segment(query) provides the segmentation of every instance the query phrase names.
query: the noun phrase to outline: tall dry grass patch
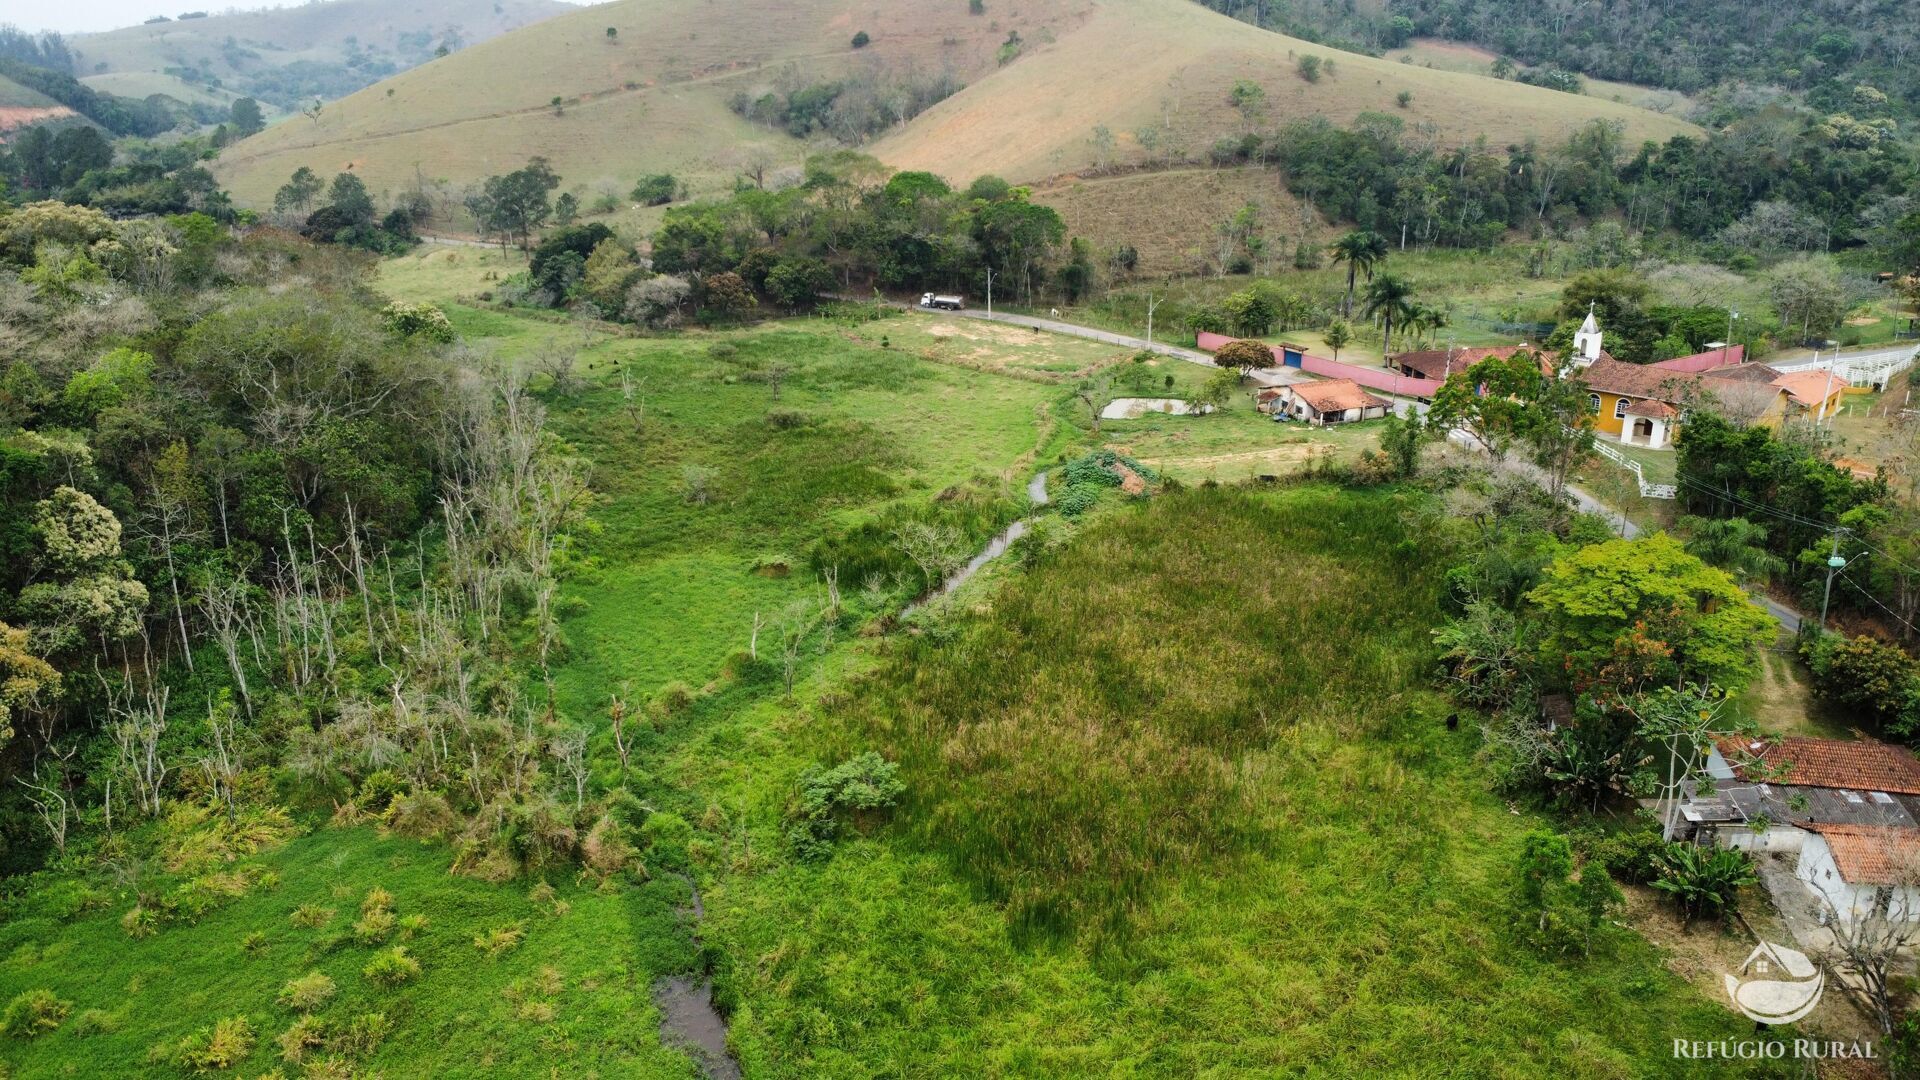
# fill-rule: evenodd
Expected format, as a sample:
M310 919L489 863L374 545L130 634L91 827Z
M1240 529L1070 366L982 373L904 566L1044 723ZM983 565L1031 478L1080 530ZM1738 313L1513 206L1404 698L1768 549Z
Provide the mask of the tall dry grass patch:
M1125 934L1171 875L1273 845L1280 826L1317 826L1342 812L1327 804L1363 805L1367 816L1406 826L1426 819L1415 795L1421 752L1391 745L1395 724L1415 706L1437 610L1436 565L1409 534L1401 497L1315 486L1268 492L1222 489L1178 492L1096 524L1068 548L1004 589L990 617L906 644L869 693L850 706L853 736L879 742L904 764L912 796L908 819L1008 909L1021 932Z

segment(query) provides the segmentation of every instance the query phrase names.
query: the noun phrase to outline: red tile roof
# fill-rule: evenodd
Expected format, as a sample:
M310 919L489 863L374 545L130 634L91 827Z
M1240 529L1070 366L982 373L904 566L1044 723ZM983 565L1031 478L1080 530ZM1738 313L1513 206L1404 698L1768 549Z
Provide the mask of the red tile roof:
M1920 795L1920 762L1908 749L1870 739L1850 740L1790 737L1775 742L1747 739L1722 739L1719 744L1722 755L1743 779L1755 782L1763 780L1787 785L1886 792L1892 794ZM1749 770L1748 762L1757 762L1765 768Z
M1743 361L1745 357L1745 345L1732 345L1727 347L1711 349L1704 352L1660 362L1653 366L1684 372L1698 372L1717 367L1729 366Z
M1388 406L1388 401L1364 391L1354 380L1340 379L1293 385L1289 387L1296 397L1319 413L1340 412L1351 409L1361 409Z
M1635 402L1624 411L1627 416L1669 419L1678 415L1677 410L1661 401L1650 399Z
M1393 360L1396 365L1437 381L1443 381L1452 374L1460 372L1485 359L1494 358L1504 359L1528 347L1523 345L1518 346L1462 348L1411 351L1394 355Z
M1651 365L1636 365L1604 357L1585 369L1584 377L1589 389L1633 399L1652 400L1684 405L1696 404L1701 395L1710 393L1724 406L1757 416L1765 413L1783 389L1778 382L1764 382L1745 371L1729 378L1720 371L1692 373ZM1761 365L1742 365L1757 373L1766 371Z
M1637 398L1660 398L1670 396L1675 388L1693 383L1695 379L1688 374L1651 366L1634 364L1604 356L1587 367L1582 375L1590 390Z
M1822 402L1833 394L1843 392L1847 384L1846 380L1834 377L1828 372L1823 370L1799 372L1782 375L1772 383L1785 391L1795 403L1808 408L1818 408Z
M1827 842L1842 878L1850 884L1897 885L1920 883L1920 830L1905 827L1811 823L1807 826L1815 831Z
M1781 373L1775 369L1761 363L1742 363L1711 368L1701 373L1706 377L1771 384L1781 377Z
M1437 381L1443 381L1450 376L1464 371L1474 364L1490 358L1504 359L1520 352L1538 351L1540 356L1543 374L1553 375L1557 373L1551 353L1526 345L1495 347L1457 347L1449 349L1411 351L1393 355L1392 360L1397 367Z

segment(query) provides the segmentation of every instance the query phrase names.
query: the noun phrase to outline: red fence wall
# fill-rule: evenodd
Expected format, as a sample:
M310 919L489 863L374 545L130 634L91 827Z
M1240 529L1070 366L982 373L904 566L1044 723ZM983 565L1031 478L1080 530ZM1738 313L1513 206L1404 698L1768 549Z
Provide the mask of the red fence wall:
M1393 370L1380 367L1354 365L1308 354L1302 358L1301 370L1324 378L1349 379L1363 386L1392 393L1425 398L1431 397L1441 384L1429 379L1396 374ZM1211 353L1235 338L1210 332L1197 334L1197 347ZM1282 365L1280 349L1270 346L1276 368Z

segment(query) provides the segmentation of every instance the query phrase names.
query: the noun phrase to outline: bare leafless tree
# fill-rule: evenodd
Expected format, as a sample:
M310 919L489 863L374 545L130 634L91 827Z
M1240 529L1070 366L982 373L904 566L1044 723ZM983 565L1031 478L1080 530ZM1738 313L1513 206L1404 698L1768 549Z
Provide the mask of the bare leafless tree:
M141 702L134 702L135 689L128 683L118 687L103 681L107 688L109 714L113 719L111 730L116 746L118 762L133 782L137 806L150 818L160 815L165 779L168 769L160 749L161 738L167 729L167 712L170 690L165 685L150 681L145 683Z
M45 755L54 761L51 776L43 779L41 759L35 758L30 779L16 775L16 780L25 790L25 796L41 819L58 851L64 852L70 825L76 814L76 809L67 791L65 780L66 767L77 751L77 745L62 752L57 746L47 745Z
M920 571L927 582L936 586L964 565L965 559L962 539L955 527L908 520L896 527L891 534L894 544Z
M816 613L811 601L797 600L787 606L782 612L776 625L782 659L783 685L787 695L791 697L799 660L816 619Z
M215 570L202 575L200 593L200 607L214 638L226 660L245 711L251 718L253 709L246 664L241 652L241 634L251 620L251 588L242 578Z
M587 754L588 731L584 726L559 730L549 741L549 751L562 772L572 782L575 798L575 815L583 810L585 792L590 776L590 761Z
M611 728L621 767L621 784L625 785L629 771L631 748L626 736L626 721L629 711L627 700L630 695L630 685L623 682L619 692L611 696L608 713L611 721Z
M218 708L210 704L208 708L208 745L198 764L224 805L229 821L233 821L237 811L236 781L244 769L240 749L241 728L236 713L228 703Z
M827 603L824 617L831 621L838 621L842 602L839 587L839 568L837 564L823 568L822 577L827 593Z
M535 370L548 376L550 392L556 396L568 396L577 388L578 380L576 373L577 355L574 349L557 344L540 349L533 358Z
M645 379L635 380L632 374L630 366L623 365L621 369L623 410L633 426L636 436L645 436L645 404L640 392L644 389Z
M1920 845L1900 841L1888 854L1889 875L1871 886L1815 885L1833 941L1823 957L1835 977L1833 981L1861 1004L1887 1034L1893 1033L1900 984L1911 969L1911 952L1920 937L1920 907L1914 900L1920 893Z

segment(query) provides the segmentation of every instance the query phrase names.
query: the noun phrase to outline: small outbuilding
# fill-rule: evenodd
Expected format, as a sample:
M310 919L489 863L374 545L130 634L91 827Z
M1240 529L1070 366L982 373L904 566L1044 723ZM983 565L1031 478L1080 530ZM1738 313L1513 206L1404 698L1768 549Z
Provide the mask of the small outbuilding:
M1817 823L1810 826L1812 834L1801 848L1795 875L1825 900L1832 914L1846 924L1873 913L1881 902L1887 915L1897 920L1911 921L1920 917L1920 829Z
M1384 417L1391 405L1387 400L1372 394L1349 378L1287 385L1262 392L1263 404L1272 413L1320 426Z

